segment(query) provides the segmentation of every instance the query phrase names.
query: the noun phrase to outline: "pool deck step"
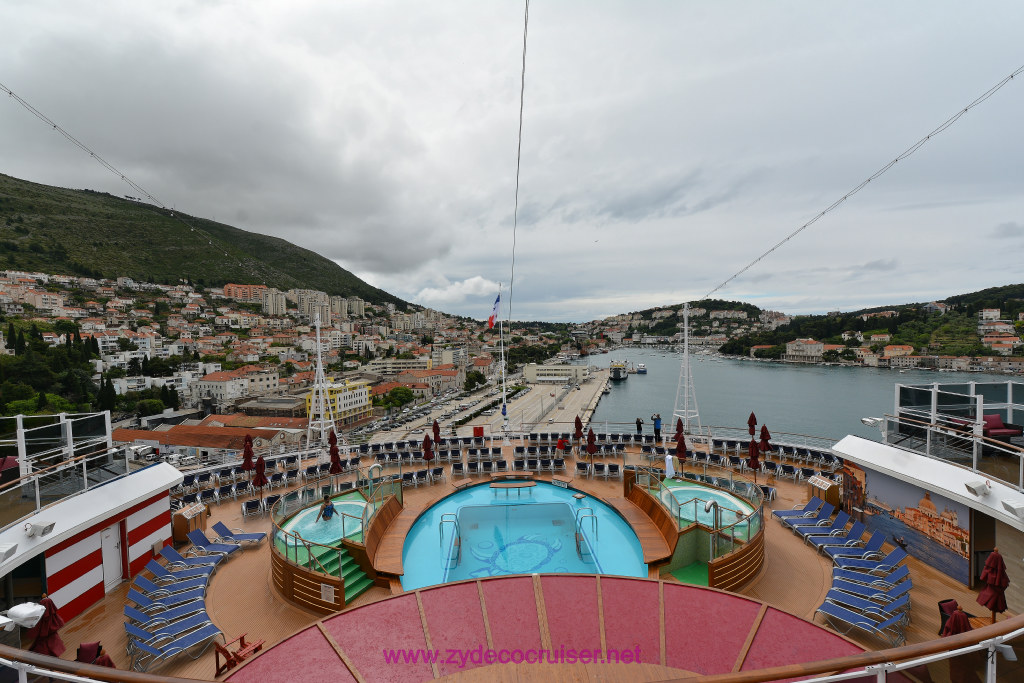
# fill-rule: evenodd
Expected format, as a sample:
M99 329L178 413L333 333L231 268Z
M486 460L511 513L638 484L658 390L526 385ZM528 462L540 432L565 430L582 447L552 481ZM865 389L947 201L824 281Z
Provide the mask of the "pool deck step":
M345 603L349 603L373 585L373 582L364 573L360 571L359 578L350 583L346 578L345 585Z

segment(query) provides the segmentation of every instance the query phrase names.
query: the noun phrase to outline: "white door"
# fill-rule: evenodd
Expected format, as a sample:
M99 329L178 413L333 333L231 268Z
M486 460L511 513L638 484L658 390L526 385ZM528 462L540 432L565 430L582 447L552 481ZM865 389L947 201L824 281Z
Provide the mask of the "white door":
M119 523L115 523L101 532L101 541L104 583L105 587L105 592L109 592L118 586L122 580L122 560Z

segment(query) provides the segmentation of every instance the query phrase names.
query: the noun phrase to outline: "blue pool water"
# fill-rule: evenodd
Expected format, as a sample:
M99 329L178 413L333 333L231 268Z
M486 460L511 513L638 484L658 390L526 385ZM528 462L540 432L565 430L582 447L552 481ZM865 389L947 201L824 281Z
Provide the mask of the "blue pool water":
M361 521L366 503L358 495L346 494L346 497L333 498L336 513L332 519L327 521L316 521L320 506L313 507L298 513L282 525L283 530L298 534L304 539L324 545L334 545L344 537L351 537L361 531ZM289 542L295 541L292 537L286 537Z
M705 512L705 503L712 500L719 504L719 526L723 527L731 525L754 512L754 508L747 502L726 492L686 480L681 481L665 480L667 489L662 492L662 496L673 495L680 506L680 517L684 523L695 521L709 527L714 527L714 509ZM747 523L757 524L757 519L752 519L737 525L737 532L745 532ZM757 529L752 527L751 532L756 533Z
M612 574L639 577L647 577L641 546L632 529L613 509L589 496L579 503L572 497L574 490L560 488L544 482L518 495L494 491L486 484L471 487L447 497L427 510L417 519L406 538L403 554L403 589L408 590L457 580L509 574L562 572ZM458 520L458 535L454 524L440 522L445 513ZM584 517L577 528L577 515L595 514L597 522ZM581 530L578 550L576 528Z

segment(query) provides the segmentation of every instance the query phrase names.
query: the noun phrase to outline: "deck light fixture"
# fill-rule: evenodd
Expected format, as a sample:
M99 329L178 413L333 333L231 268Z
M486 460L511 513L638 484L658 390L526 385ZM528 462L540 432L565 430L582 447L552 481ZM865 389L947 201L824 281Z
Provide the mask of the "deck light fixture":
M878 417L864 417L860 420L865 426L877 428L883 423L883 419Z
M976 496L982 496L988 494L990 489L990 484L988 481L979 480L975 481L966 482L965 486L969 492Z
M35 536L44 536L52 531L55 523L42 521L44 522L26 522L24 526L26 535L30 537Z
M1017 516L1021 516L1024 515L1024 502L1016 502L1007 500L1003 500L1002 505L1006 511Z
M5 543L0 545L0 564L8 560L17 552L18 544L16 543Z

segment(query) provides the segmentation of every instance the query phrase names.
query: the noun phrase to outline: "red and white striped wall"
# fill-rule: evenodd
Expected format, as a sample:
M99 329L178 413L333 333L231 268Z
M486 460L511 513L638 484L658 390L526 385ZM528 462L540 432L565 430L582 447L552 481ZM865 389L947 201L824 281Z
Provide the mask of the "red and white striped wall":
M127 509L115 512L97 521L84 530L45 551L45 565L47 592L56 605L62 618L68 621L105 596L101 542L101 532L114 524L118 525L121 551L122 579L129 579L138 573L153 556L153 545L158 542L162 545L171 545L171 518L169 493L165 490Z

